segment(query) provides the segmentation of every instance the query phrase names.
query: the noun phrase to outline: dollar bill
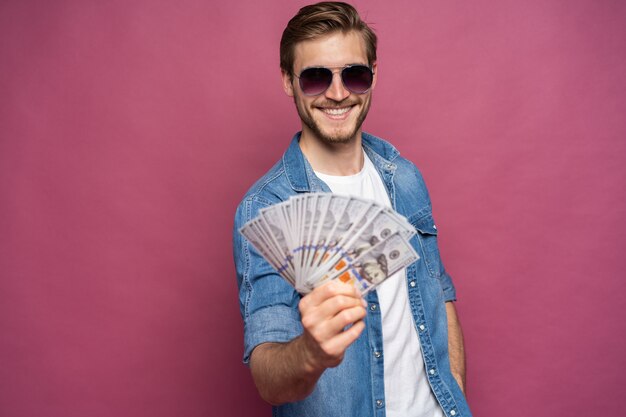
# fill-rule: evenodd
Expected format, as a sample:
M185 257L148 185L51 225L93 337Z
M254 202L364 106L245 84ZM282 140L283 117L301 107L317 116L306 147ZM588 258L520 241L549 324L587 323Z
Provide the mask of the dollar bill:
M308 193L294 196L286 201L261 209L258 216L245 224L239 231L280 275L300 292L304 294L330 279L338 279L351 283L363 293L369 291L389 276L417 259L417 255L409 243L416 231L405 218L391 209L369 200L327 193Z
M343 282L354 285L363 295L370 291L389 277L419 259L419 257L410 244L399 232L397 232L363 252L359 254L355 253L350 254L350 260L343 269L330 275L325 279L319 281L316 285L320 285L327 280L338 279Z

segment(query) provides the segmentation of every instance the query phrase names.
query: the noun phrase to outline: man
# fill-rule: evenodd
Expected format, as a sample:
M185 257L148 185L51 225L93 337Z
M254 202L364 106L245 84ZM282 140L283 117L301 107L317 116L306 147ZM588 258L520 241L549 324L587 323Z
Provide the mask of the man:
M302 8L285 29L280 46L282 82L286 94L293 98L302 123L302 131L296 135L280 161L249 190L237 210L235 222L234 251L245 337L244 362L248 363L260 396L273 405L275 416L419 416L471 416L464 395L464 358L462 336L452 301L456 298L454 287L440 260L429 197L420 173L388 143L361 131L361 125L368 112L377 75L376 36L360 18L354 8L344 3L320 3ZM244 223L255 217L260 209L285 200L297 193L329 191L372 199L393 208L408 219L419 233L410 241L421 259L390 278L363 298L350 286L334 280L301 297L237 231Z

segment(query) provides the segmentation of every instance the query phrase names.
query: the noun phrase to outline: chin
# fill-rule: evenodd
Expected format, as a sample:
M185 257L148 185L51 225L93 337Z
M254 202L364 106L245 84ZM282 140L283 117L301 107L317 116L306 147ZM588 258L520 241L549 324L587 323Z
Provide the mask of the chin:
M322 135L321 138L324 142L336 144L339 143L347 143L351 142L354 138L356 134L352 134L350 135Z
M359 130L360 126L353 126L352 128L336 129L332 129L326 130L320 129L320 125L316 125L312 126L309 126L316 135L323 141L330 144L335 144L348 143L354 140L356 135Z

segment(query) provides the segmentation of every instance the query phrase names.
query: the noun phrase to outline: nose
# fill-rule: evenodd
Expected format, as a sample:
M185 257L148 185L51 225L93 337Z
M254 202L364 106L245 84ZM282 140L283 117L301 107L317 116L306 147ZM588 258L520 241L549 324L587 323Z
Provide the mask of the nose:
M346 89L341 78L341 72L333 72L333 78L331 84L325 92L325 97L334 101L340 102L347 98L350 94L350 91Z

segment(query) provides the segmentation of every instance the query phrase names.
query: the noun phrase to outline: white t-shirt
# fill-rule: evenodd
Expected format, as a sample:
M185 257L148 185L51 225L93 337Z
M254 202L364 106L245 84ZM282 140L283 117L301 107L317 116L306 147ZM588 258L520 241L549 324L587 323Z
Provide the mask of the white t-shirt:
M418 336L409 305L405 269L390 277L376 288L380 305L382 321L386 415L390 417L443 417L443 413L430 389L425 372ZM385 187L373 163L364 152L364 167L358 174L346 176L335 176L314 172L318 177L327 184L333 193L344 195L351 195L374 200L380 204L392 207Z

